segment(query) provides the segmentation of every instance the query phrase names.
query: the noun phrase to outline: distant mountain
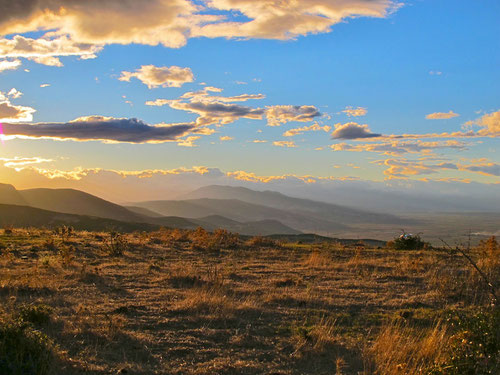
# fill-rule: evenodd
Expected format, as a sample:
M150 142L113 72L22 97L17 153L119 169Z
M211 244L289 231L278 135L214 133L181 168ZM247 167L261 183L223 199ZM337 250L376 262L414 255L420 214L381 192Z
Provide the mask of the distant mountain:
M146 209L146 208L131 206L124 206L126 209L130 211L140 215L154 218L158 218L164 216L160 214L151 210Z
M22 196L15 188L14 186L7 184L0 184L0 204L24 205L27 205L27 203Z
M78 190L70 189L30 189L28 190L20 190L19 193L25 201L25 205L41 209L58 212L72 214L92 216L130 222L148 222L145 216L131 211L121 206L102 199Z
M135 206L143 207L168 216L179 216L194 219L215 215L246 223L252 221L272 220L277 221L286 226L300 232L329 233L335 232L346 228L341 219L334 221L321 217L310 212L305 212L284 210L262 205L254 204L235 199L204 199L206 198L183 201L156 201L135 203Z
M354 209L349 207L307 199L295 198L277 192L269 191L256 191L242 187L211 185L199 189L185 195L186 199L201 199L205 198L214 199L234 199L250 203L287 211L298 214L306 214L318 219L345 225L355 225L361 223L373 223L402 224L401 218L388 214L375 213L367 210Z
M17 191L12 185L0 185L1 203L6 203L1 212L3 225L26 226L54 226L64 224L71 225L78 229L101 230L143 230L150 230L161 226L170 228L193 229L201 226L210 231L220 228L246 235L291 234L297 234L302 233L277 221L265 217L258 220L247 220L237 221L221 216L205 215L206 210L196 217L201 219L184 218L179 215L163 215L147 208L133 206L128 208L118 205L81 191L70 189L33 189Z

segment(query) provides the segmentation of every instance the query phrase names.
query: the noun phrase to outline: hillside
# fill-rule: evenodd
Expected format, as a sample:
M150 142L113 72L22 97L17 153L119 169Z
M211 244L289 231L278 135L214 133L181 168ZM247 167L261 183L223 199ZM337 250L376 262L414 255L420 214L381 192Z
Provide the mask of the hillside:
M161 226L147 223L136 223L124 222L110 219L63 213L56 212L25 206L21 206L0 204L0 227L8 226L21 227L39 227L54 228L61 225L69 225L78 230L101 231L109 231L114 230L122 232L130 232L138 230L142 231L146 231L158 229Z
M18 192L14 186L7 184L0 184L0 204L24 205L27 205L27 203L20 193Z
M102 199L78 190L70 189L29 189L29 190L19 190L20 195L24 198L26 205L33 207L51 211L72 214L94 216L122 221L135 222L147 222L144 216L133 212L121 206Z

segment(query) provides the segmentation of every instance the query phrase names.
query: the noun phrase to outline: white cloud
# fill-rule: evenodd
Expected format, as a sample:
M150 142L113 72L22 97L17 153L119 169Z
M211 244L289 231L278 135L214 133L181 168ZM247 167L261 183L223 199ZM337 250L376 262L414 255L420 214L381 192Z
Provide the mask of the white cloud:
M360 107L355 108L351 107L347 107L341 112L344 112L347 116L352 117L358 117L365 116L368 112L366 108Z
M18 69L21 65L21 61L19 59L15 59L13 60L0 60L0 72L8 70L14 70Z
M121 76L119 78L120 81L125 81L130 82L131 78L136 78L146 85L150 88L163 87L181 87L186 83L194 82L194 76L190 68L183 68L176 66L166 67L157 67L153 65L145 65L133 72L123 71Z

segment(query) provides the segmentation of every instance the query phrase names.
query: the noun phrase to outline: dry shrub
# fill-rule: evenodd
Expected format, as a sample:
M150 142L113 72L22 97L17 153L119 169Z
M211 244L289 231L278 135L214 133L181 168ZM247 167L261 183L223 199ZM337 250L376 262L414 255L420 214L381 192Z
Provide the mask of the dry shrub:
M252 248L253 247L272 247L277 248L281 246L281 244L277 241L272 239L272 238L260 236L254 236L245 242L245 245Z
M231 233L226 230L218 229L211 233L207 231L201 227L199 227L194 231L190 233L189 237L192 243L192 248L199 250L209 250L232 249L237 247L239 243L239 235Z
M117 257L118 256L122 256L127 249L128 251L131 245L125 236L120 234L116 232L110 232L107 240L105 240L102 246L103 250L111 256Z
M9 236L13 234L14 232L14 227L11 225L5 225L3 229L4 229L4 235L9 235Z
M311 325L306 323L300 326L296 326L292 328L292 341L294 342L295 350L294 355L301 357L303 355L315 353L317 354L324 353L334 348L339 340L338 339L339 335L335 320L323 316L319 321Z
M439 322L432 328L412 327L404 323L396 321L389 324L383 328L370 347L365 350L365 366L369 369L369 373L380 375L407 375L424 374L437 363L441 363L446 357L446 352L448 347L449 337L448 330L446 326Z
M320 251L314 251L309 254L309 256L304 260L304 265L314 268L323 268L332 267L333 263L333 261L331 257L328 253Z
M481 242L477 248L473 249L468 248L464 251L487 278L488 283L472 264L462 256L446 259L446 264L430 269L426 277L428 284L445 298L457 300L462 300L468 303L481 305L487 303L491 300L491 287L487 284L490 283L497 290L500 283L500 248L494 236L489 239Z

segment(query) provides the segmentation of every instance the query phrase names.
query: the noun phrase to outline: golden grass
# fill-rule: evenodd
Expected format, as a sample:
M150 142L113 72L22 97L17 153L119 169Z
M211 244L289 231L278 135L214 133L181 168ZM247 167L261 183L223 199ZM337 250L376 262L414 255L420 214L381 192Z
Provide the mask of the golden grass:
M445 317L444 312L487 303L488 295L484 284L463 260L443 252L421 251L417 252L311 245L269 247L262 239L255 239L255 248L240 239L236 249L226 248L235 246L235 238L222 231L215 235L200 231L164 230L152 233L137 233L122 236L127 245L123 253L112 256L105 245L110 237L108 233L77 232L62 240L50 231L12 228L10 233L0 235L0 317L14 314L25 304L45 304L53 310L51 322L43 329L59 346L56 373L85 373L92 374L115 373L124 370L136 374L326 374L414 374L442 357L447 344L449 327L436 321ZM499 281L498 248L492 241L472 250L472 256L493 280Z

